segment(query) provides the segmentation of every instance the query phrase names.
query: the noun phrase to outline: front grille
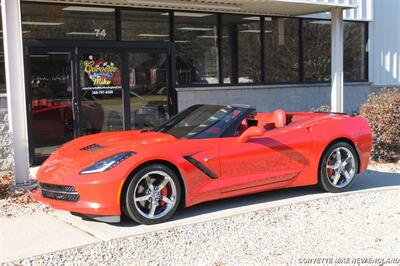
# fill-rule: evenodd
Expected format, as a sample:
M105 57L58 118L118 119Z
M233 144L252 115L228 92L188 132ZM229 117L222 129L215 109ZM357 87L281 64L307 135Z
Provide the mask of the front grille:
M43 197L52 199L68 201L77 202L80 198L79 194L75 189L75 188L71 186L57 185L41 183L39 183Z
M95 151L105 148L104 146L97 144L92 144L87 146L86 146L80 149L80 150L85 151Z

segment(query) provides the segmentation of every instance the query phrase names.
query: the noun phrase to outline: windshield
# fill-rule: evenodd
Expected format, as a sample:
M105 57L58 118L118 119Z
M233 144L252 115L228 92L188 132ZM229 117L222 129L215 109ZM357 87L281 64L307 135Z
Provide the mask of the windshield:
M212 138L219 137L236 119L240 115L245 111L241 108L238 108L230 106L212 105L194 105L183 111L172 118L164 124L154 130L158 132L166 133L172 135L177 138Z

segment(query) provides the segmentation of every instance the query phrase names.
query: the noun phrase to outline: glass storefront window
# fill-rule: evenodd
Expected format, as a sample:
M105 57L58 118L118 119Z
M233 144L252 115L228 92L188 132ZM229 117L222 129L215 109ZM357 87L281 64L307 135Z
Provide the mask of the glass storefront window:
M238 24L238 39L238 63L239 61L238 82L241 83L256 83L261 82L261 52L260 29L260 21L259 17L242 18L248 22Z
M212 14L183 12L175 12L175 31L176 59L177 85L200 84L215 84L219 82L218 77L218 60L217 37L217 16Z
M365 23L353 22L344 22L344 59L343 63L344 71L344 81L355 81L366 80L366 48Z
M65 5L39 4L37 3L21 3L22 30L24 38L53 39L81 39L104 40L112 40L116 38L115 15L115 9L110 7L75 6Z
M222 49L224 69L223 73L224 79L224 83L257 83L261 81L261 51L260 28L260 18L253 16L223 15L222 18Z
M168 59L166 53L156 52L139 52L135 53L129 53L129 92L130 96L131 124L132 128L141 129L150 129L158 126L169 119L168 104Z
M121 10L121 23L122 39L132 41L169 41L169 12L140 11L134 10Z
M331 62L330 58L331 52L331 28L330 21L322 20L304 20L303 25L303 35L304 41L303 45L304 53L304 77L305 81L329 81L331 76Z
M324 20L305 20L303 25L304 35L304 65L305 81L329 81L331 77L331 22ZM344 59L343 63L344 73L344 81L358 81L367 79L366 66L366 48L365 23L357 22L344 22L344 41L343 45L344 53Z
M224 84L228 84L232 82L232 55L234 52L233 48L231 44L232 39L232 35L230 33L233 29L234 31L236 27L223 24L222 27L222 46L221 44L222 50L223 72L223 82Z
M80 130L82 135L96 133L106 131L123 130L123 112L121 74L121 57L120 53L114 52L103 52L96 51L83 54L80 61L81 102L80 115Z
M276 83L283 82L292 82L299 81L299 19L283 18L273 18L265 17L265 76L266 82Z
M31 118L31 134L33 148L35 157L46 157L58 147L69 140L73 139L74 135L73 105L72 100L73 89L72 85L71 74L72 65L70 52L65 52L57 51L47 52L43 51L29 54L28 58L30 67L28 79L30 83L31 107L32 105Z

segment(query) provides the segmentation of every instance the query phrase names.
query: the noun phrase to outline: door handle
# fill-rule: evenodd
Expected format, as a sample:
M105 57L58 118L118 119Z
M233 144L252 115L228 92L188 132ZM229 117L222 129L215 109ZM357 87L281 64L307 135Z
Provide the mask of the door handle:
M78 101L74 96L72 99L72 106L71 110L72 108L73 118L74 120L77 119L78 115L79 117L79 111L80 113Z
M78 102L76 98L74 96L72 100L74 107L78 107Z

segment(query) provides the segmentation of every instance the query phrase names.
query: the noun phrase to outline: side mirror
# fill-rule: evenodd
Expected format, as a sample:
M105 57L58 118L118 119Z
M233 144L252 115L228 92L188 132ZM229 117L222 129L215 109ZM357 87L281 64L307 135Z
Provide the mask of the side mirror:
M238 142L243 143L247 142L250 137L261 136L263 135L265 131L264 127L262 127L252 126L245 130L240 136L238 140Z

